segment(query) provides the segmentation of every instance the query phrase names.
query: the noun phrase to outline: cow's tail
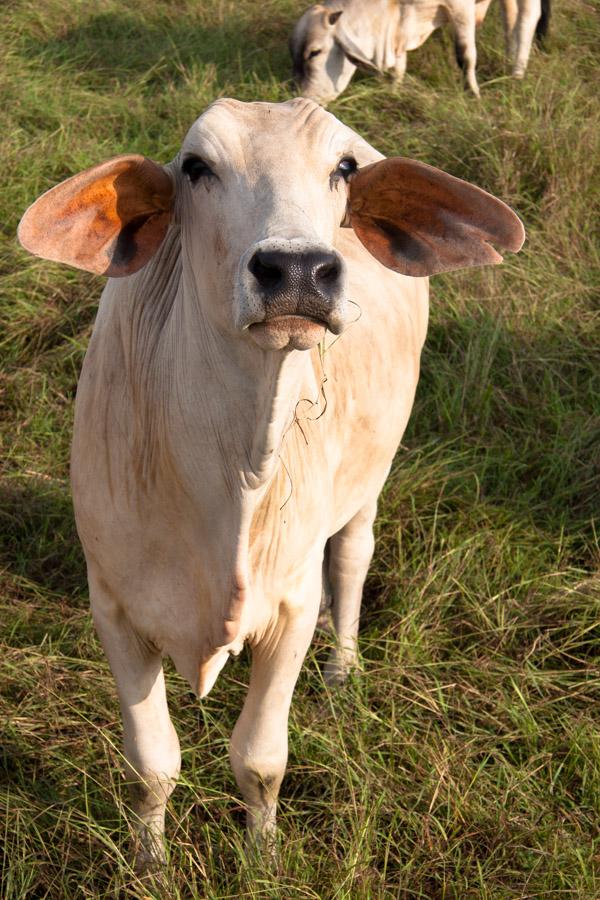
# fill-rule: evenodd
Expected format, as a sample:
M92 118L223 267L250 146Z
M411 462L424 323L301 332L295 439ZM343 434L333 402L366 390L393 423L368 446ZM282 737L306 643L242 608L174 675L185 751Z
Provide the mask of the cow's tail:
M548 33L550 21L551 9L551 0L541 0L541 14L536 26L535 35L536 40L539 45L543 45Z

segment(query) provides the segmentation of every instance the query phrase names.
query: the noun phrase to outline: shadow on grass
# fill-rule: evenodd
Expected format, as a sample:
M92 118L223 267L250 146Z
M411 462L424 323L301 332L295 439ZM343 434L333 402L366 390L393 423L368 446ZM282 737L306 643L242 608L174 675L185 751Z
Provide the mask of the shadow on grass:
M44 42L28 37L23 45L23 55L27 60L36 59L46 67L51 66L92 77L94 90L113 89L117 86L127 87L135 77L147 74L146 85L155 85L166 78L176 82L185 77L186 71L198 67L210 67L217 72L217 84L225 83L228 73L237 71L252 72L257 78L268 79L275 67L277 76L285 80L290 76L286 47L280 36L287 26L285 17L247 19L229 18L217 27L200 23L196 18L182 15L176 17L142 21L136 15L107 12L91 16L85 24L68 30L59 37Z
M468 316L450 314L430 324L414 411L404 441L415 449L439 440L441 456L452 443L448 456L450 474L460 475L461 466L468 470L471 492L475 498L473 471L478 479L478 502L487 502L524 521L528 520L558 537L563 529L593 540L593 518L600 507L600 424L598 350L584 324L571 323L526 336L515 334L507 320L478 309ZM452 473L452 455L458 460Z
M43 591L56 592L81 601L87 592L86 572L84 558L76 531L70 494L66 486L36 480L26 486L20 483L0 485L0 566L12 574L36 585Z

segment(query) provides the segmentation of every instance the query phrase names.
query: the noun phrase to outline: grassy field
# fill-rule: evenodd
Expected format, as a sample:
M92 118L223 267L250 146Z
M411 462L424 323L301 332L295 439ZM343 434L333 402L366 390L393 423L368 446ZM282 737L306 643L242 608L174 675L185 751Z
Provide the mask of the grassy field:
M139 881L127 865L127 805L121 777L120 722L113 683L88 616L84 565L74 528L68 485L68 454L75 387L102 280L33 259L17 248L14 231L22 211L41 191L82 168L121 152L142 152L162 162L172 158L189 123L216 96L276 100L289 98L287 34L304 4L287 0L95 0L5 0L0 9L3 52L0 62L1 345L0 612L0 714L3 730L0 760L0 894L4 899L133 897L190 898L596 898L600 896L600 578L600 403L598 6L584 0L558 2L546 53L534 52L525 82L506 78L498 10L494 7L479 39L481 103L462 93L448 35L435 36L409 59L409 74L401 90L386 80L360 74L331 110L386 153L413 156L471 180L496 193L520 212L529 233L525 249L500 268L438 277L432 283L432 319L414 414L380 506L378 544L365 594L361 641L363 673L338 692L325 690L319 672L326 641L317 637L297 688L290 725L290 763L281 798L282 856L279 873L251 872L243 865L243 818L226 746L244 695L248 661L228 665L209 698L200 704L169 668L171 710L182 743L183 773L168 818L170 864L161 881Z

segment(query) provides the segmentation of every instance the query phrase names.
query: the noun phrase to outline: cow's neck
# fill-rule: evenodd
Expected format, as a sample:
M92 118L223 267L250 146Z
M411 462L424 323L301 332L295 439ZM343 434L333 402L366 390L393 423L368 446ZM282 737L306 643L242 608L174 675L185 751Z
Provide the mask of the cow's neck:
M201 551L211 575L209 589L216 614L212 647L222 646L245 636L243 622L258 575L252 562L251 543L265 504L276 512L285 504L298 464L299 440L293 433L298 404L304 397L313 401L319 397L319 385L310 352L264 352L250 340L222 333L188 312L189 320L177 322L178 348L171 356L176 368L171 390L185 401L179 404L181 418L173 430L184 436L176 449L176 465L184 464L184 479L194 515L202 521L204 536Z
M262 495L282 467L281 450L283 442L288 443L286 434L293 424L299 402L305 397L313 401L319 397L319 387L309 351L274 352L261 350L249 336L237 336L214 326L190 303L178 312L174 329L173 360L176 367L175 393L186 398L183 427L195 435L195 447L202 447L197 459L198 478L207 465L213 475L220 474L203 488L216 491L236 502L253 502ZM285 464L290 465L288 448Z
M391 3L387 0L378 0L369 4L368 25L365 31L365 8L363 3L355 1L347 4L344 14L350 32L364 50L367 56L376 68L383 72L393 67L395 62L398 24L400 16L399 3Z
M252 356L256 350L264 357L258 376L248 395L248 409L251 414L245 423L245 434L241 435L244 448L242 463L244 483L251 489L259 489L268 486L281 464L281 453L287 432L293 426L296 413L296 408L302 397L302 390L312 372L309 353L296 351L289 353L264 353L257 348L249 347ZM248 378L257 377L256 367L251 366Z
M178 469L189 489L225 496L236 503L266 489L282 466L280 451L297 414L319 398L320 383L309 351L276 352L263 350L248 336L236 335L230 327L218 327L204 308L199 286L182 273L177 235L161 249L161 292L156 291L153 267L130 285L116 286L115 291L134 289L128 300L121 296L117 314L121 323L121 344L125 350L134 407L131 422L134 457L141 459L136 468L143 474L140 487L153 489L160 480L168 481ZM215 298L212 305L228 304ZM208 285L201 289L208 294Z

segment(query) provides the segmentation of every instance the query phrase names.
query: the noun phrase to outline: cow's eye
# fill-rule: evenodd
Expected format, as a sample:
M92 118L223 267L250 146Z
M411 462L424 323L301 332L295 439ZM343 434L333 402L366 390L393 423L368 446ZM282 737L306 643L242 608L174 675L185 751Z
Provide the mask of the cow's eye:
M322 53L322 49L315 49L311 51L310 52L307 58L310 59L314 58L320 54Z
M341 159L338 164L337 171L345 180L348 180L351 175L357 171L358 166L356 160L350 156L346 156Z
M213 175L211 168L200 158L196 156L189 156L182 162L182 172L188 176L192 184L196 183L201 177Z

